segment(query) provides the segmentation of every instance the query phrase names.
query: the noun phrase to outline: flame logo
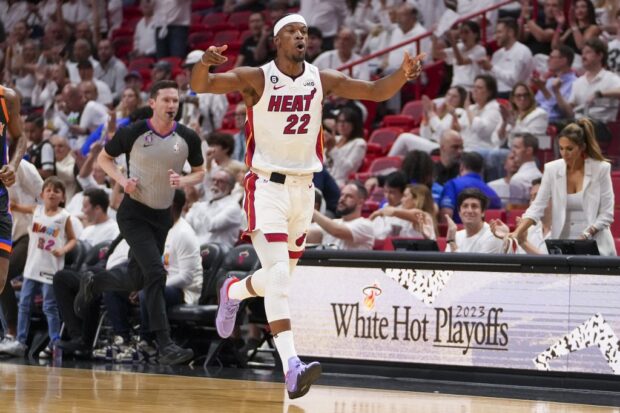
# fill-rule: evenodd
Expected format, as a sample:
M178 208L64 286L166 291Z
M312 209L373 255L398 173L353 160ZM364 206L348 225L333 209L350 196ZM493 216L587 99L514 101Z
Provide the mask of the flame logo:
M371 286L365 287L362 291L364 295L364 301L363 301L365 308L369 311L373 310L375 307L376 296L377 297L381 295L382 291L377 281Z
M238 263L239 265L243 265L244 262L247 257L249 257L249 252L247 251L241 251L238 256Z

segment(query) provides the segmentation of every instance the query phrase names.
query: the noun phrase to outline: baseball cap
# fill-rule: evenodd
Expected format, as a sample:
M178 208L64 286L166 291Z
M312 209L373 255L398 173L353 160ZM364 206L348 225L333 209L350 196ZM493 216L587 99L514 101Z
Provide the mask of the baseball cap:
M159 61L153 65L153 69L161 70L165 71L170 72L172 71L172 67L170 63L166 61Z
M142 76L139 71L134 71L136 70L128 72L124 79L126 81L129 79L134 78L139 80L143 80Z
M188 66L193 65L198 62L200 61L204 52L203 50L192 50L187 56L184 62L183 61L183 66Z

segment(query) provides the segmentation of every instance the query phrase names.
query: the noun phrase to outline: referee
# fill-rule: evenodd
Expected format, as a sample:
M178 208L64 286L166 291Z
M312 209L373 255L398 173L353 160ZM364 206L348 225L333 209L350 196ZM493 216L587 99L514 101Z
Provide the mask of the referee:
M126 194L117 212L117 220L121 234L130 246L129 276L114 276L109 273L92 275L82 278L79 291L74 304L76 314L80 315L94 296L106 291L133 291L144 290L149 325L156 338L159 349L159 363L168 365L185 363L193 358L193 350L179 347L171 339L163 291L167 275L162 259L166 237L172 225L171 207L175 189L187 184L195 184L202 181L204 174L204 164L199 137L194 131L175 122L179 106L179 91L175 81L158 81L151 87L149 104L153 111L152 117L119 130L107 144L98 157L99 164L110 177L122 185ZM128 174L126 178L117 168L113 160L122 154L126 154ZM191 167L191 173L185 176L180 175L186 159Z

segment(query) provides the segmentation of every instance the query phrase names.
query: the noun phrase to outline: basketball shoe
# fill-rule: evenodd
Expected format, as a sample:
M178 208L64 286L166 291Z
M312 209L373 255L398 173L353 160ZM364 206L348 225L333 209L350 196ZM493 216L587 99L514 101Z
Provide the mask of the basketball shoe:
M303 363L297 356L289 358L288 363L289 368L286 374L285 379L286 386L290 400L304 396L309 390L311 385L318 379L322 372L322 366L317 362L313 362L309 364Z

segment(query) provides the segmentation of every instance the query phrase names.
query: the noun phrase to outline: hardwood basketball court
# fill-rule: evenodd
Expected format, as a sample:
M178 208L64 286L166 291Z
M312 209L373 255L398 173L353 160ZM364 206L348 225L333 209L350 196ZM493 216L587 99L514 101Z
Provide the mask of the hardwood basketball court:
M0 363L0 412L44 412L48 413L71 412L90 413L121 412L125 413L140 412L156 413L187 412L246 412L259 413L268 412L373 413L412 412L421 413L450 412L467 413L471 412L550 413L620 413L620 408L529 400L457 395L335 386L315 385L307 396L293 401L288 400L282 383L257 380L234 380L204 377L191 377L168 374L151 374L123 371L123 366L94 365L92 369L60 368L5 363ZM270 380L269 374L265 371L265 380Z

